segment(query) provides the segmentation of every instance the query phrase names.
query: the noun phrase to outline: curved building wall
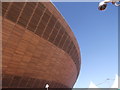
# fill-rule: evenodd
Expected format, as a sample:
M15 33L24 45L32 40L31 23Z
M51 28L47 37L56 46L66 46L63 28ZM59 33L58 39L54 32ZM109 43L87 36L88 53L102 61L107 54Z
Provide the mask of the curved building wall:
M51 88L69 88L73 87L79 73L81 61L80 56L79 48L76 40L72 32L67 24L61 15L57 10L51 3L25 2L12 2L14 3L3 2L2 5L2 13L3 21L2 19L3 28L2 26L3 31L2 32L3 56L3 65L2 63L3 69L3 87L37 87L44 88L45 84L49 83Z

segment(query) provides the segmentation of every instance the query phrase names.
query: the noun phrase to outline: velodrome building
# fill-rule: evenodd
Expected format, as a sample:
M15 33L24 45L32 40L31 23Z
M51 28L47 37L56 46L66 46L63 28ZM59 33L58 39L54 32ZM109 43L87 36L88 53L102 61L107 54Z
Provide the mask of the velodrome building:
M2 2L2 87L5 88L44 88L46 83L48 83L51 89L52 88L72 88L76 81L80 71L81 61L81 59L79 47L76 39L72 31L69 26L66 22L63 17L56 8L51 2Z

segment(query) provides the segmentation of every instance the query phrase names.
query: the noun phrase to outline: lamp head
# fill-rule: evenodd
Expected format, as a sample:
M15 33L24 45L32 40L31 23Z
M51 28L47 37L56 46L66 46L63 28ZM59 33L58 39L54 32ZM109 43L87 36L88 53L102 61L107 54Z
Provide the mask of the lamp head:
M107 5L108 4L104 2L106 1L103 1L99 3L98 9L102 11L106 9Z

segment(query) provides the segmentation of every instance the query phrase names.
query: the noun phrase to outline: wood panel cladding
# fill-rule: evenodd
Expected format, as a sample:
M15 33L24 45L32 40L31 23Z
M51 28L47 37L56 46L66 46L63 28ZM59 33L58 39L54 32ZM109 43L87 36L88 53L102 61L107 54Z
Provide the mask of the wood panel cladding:
M39 61L40 56L46 57L43 59L47 59L49 60L48 56L45 56L48 54L39 54L41 53L37 51L35 52L36 48L34 47L39 43L39 39L37 38L33 40L31 40L31 37L34 37L34 34L37 37L42 38L50 43L57 48L61 50L66 54L72 58L69 58L73 61L77 69L77 75L79 74L80 68L80 61L81 61L78 48L76 48L76 44L75 46L76 41L74 41L67 31L66 31L68 27L64 27L63 23L60 22L59 18L56 17L56 15L54 15L54 10L53 8L53 12L45 5L48 3L32 2L22 2L4 3L6 2L2 3L2 17L4 18L3 25L3 54L6 56L3 56L3 63L5 64L4 69L3 71L7 69L9 67L13 69L13 71L9 70L7 71L13 73L15 71L19 73L17 70L18 69L23 73L26 72L21 70L26 67L28 62L34 63L34 59ZM17 65L21 64L20 68L16 68L16 59L17 61ZM59 53L56 53L57 56L59 56ZM34 56L33 53L37 53ZM25 54L27 56L22 56ZM33 61L31 61L31 58L32 58ZM26 63L21 63L21 62L25 62ZM9 65L9 66L6 65L10 64ZM49 8L49 3L48 6ZM10 61L12 60L13 62ZM29 48L28 46L29 44ZM26 54L25 52L26 50Z
M45 88L45 85L48 84L49 84L50 88L70 88L60 83L53 81L48 81L46 80L33 78L21 76L12 75L8 74L4 74L3 77L3 82L2 80L3 86L3 88L7 87L18 88Z
M54 15L51 16L51 12L47 9L44 13L45 7L43 4L39 3L39 4L34 12L34 9L37 3L29 3L31 2L26 3L21 3L15 2L17 3L12 3L12 4L7 14L6 18L14 22L18 19L18 24L24 27L26 27L27 23L28 25L28 30L29 30L33 32L34 32L41 37L42 36L45 40L49 39L49 41L55 45L60 48L62 49L63 46L62 46L64 43L64 47L63 49L67 54L68 52L68 55L71 48L67 46L70 42L71 41L69 36L68 34L64 34L66 35L65 37L63 34L67 32L65 32L65 28L64 27L60 27L62 26ZM5 13L7 6L8 8L9 3L3 3L3 12ZM33 15L29 23L29 25L28 22L32 14L33 12ZM66 37L67 36L69 37L65 42ZM74 61L77 61L79 64L79 60L75 60L74 58ZM20 18L19 16L19 20L18 17L21 12ZM77 67L79 71L79 66L77 66ZM59 42L61 46L59 47ZM57 24L54 23L58 22L57 23ZM55 27L55 28L52 27L56 26ZM77 51L76 54L78 54ZM63 38L61 37L63 36ZM72 44L74 44L73 42ZM76 49L75 47L74 49ZM24 5L25 4L25 7Z
M18 76L17 75L21 76L34 78L47 80L50 81L55 81L69 87L72 87L77 77L78 72L75 64L71 57L61 49L55 46L55 45L32 32L25 28L20 26L20 25L14 23L7 19L4 19L3 22L3 37L4 47L2 52L3 54L2 58L3 62L2 61L3 71L3 75L6 74L14 75ZM10 86L14 87L14 84L10 84ZM32 85L30 83L30 85L28 85L28 87ZM17 82L15 86L18 84ZM16 77L15 81L17 79ZM22 84L21 86L23 86ZM26 80L25 81L26 83Z

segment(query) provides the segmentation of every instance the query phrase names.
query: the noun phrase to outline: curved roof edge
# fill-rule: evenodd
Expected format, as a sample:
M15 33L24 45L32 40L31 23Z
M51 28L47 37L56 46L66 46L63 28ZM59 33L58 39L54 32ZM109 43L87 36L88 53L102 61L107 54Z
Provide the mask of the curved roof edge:
M71 29L70 27L65 20L65 19L59 11L52 2L46 2L48 3L41 2L44 4L42 5L46 5L45 6L49 11L55 15L55 17L57 17L60 22L61 24L62 22L63 27L67 29L66 30L73 41L76 47L77 51L79 55L79 58L81 58L80 53L80 49L77 41L75 36L74 35L74 34ZM52 4L51 5L51 3L52 3Z

